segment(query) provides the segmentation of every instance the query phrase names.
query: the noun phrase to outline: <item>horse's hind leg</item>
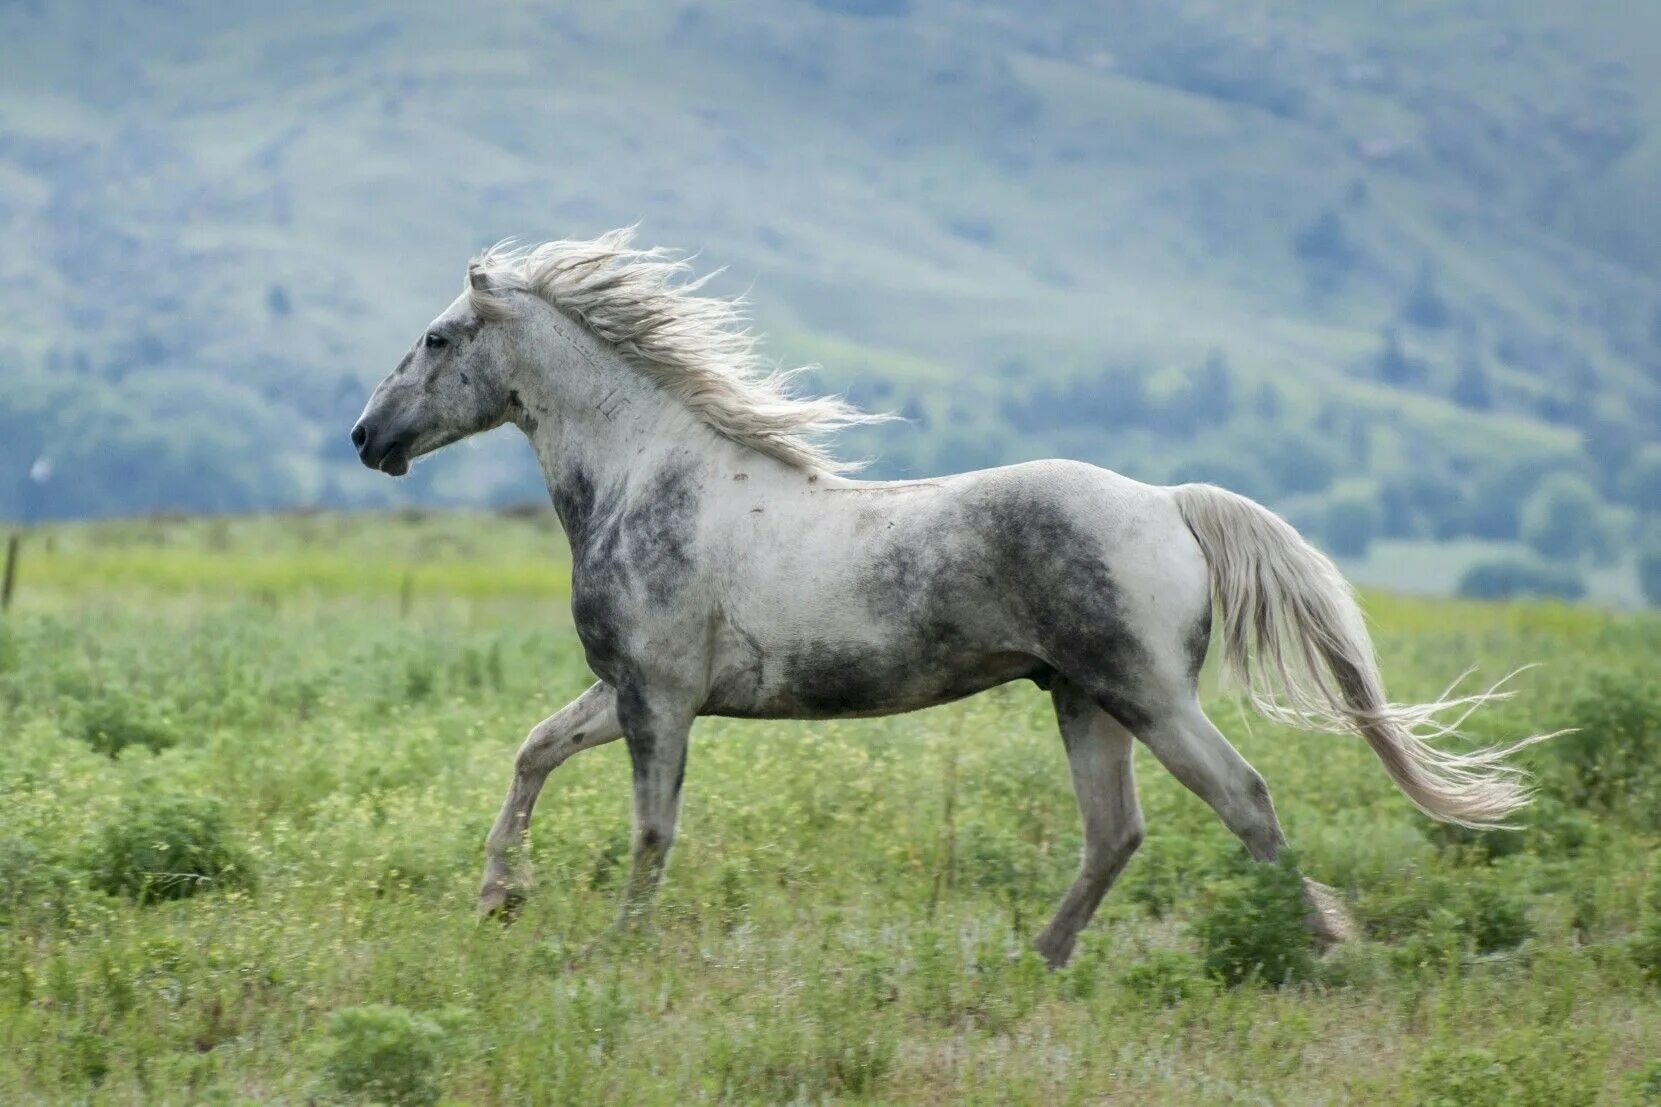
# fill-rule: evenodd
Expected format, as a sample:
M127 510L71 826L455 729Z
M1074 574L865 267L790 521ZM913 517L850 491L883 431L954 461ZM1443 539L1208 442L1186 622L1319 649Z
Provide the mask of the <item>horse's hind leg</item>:
M487 840L487 864L479 901L479 913L510 915L523 899L529 885L529 869L523 854L531 814L548 774L575 753L618 739L622 733L617 717L615 692L608 686L598 682L571 703L533 728L517 753L513 782Z
M1171 773L1215 810L1224 823L1240 839L1254 860L1272 862L1287 843L1264 780L1206 717L1196 700L1191 699L1138 728L1137 735ZM1305 878L1305 899L1310 909L1306 922L1316 938L1329 944L1350 938L1353 929L1331 889Z
M1132 763L1133 737L1120 723L1095 703L1089 695L1063 678L1057 681L1052 696L1067 754L1074 789L1083 822L1084 848L1080 873L1065 895L1052 921L1033 942L1052 969L1064 965L1071 955L1077 937L1142 840L1143 820L1135 789Z

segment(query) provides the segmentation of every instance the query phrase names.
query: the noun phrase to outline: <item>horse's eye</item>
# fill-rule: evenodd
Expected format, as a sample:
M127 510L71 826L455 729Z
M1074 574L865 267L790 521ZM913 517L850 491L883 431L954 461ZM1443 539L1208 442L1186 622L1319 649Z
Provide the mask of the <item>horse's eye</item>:
M447 339L443 336L434 332L427 332L424 337L424 344L427 349L437 349L447 345Z

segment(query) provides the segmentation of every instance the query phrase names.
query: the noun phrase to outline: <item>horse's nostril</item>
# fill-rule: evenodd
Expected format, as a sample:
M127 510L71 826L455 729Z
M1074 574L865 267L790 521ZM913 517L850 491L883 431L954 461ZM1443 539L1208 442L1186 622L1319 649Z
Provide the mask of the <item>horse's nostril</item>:
M368 438L368 433L366 427L360 423L353 428L350 435L353 446L361 452Z

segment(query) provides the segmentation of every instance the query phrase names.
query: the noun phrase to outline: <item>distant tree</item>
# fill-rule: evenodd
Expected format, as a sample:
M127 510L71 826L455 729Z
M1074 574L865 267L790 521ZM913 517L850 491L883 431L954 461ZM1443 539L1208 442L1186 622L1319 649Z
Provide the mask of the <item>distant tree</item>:
M1153 412L1143 371L1133 366L1109 365L1092 375L1073 379L1064 386L1045 384L1034 387L1028 395L1009 399L1004 409L1012 427L1023 432L1048 431L1067 426L1085 426L1097 429L1121 428L1149 424Z
M268 287L266 297L266 304L269 315L282 319L292 314L292 305L288 291L282 284L273 284Z
M1400 480L1400 487L1408 509L1415 521L1414 532L1442 540L1455 537L1467 527L1465 489L1461 482L1437 471L1413 472Z
M1225 356L1221 351L1212 349L1201 364L1191 372L1183 388L1165 402L1164 420L1169 430L1180 432L1227 423L1234 413L1234 388L1233 375Z
M1661 515L1661 444L1649 443L1642 447L1628 464L1620 480L1620 491L1623 501L1645 514Z
M1336 208L1329 207L1296 232L1292 239L1292 252L1303 263L1305 276L1311 291L1323 294L1339 290L1359 261L1360 253L1348 234L1342 217Z
M1341 216L1335 207L1325 209L1310 222L1295 233L1293 240L1293 252L1302 260L1334 264L1347 268L1355 260L1356 250L1347 233Z
M1341 408L1336 402L1328 401L1321 404L1316 415L1313 425L1316 431L1325 436L1331 436L1337 433Z
M1414 283L1402 305L1400 315L1403 321L1420 328L1433 330L1442 329L1450 323L1452 314L1446 301L1438 289L1434 266L1427 260L1421 265Z
M1462 407L1474 410L1489 410L1493 405L1492 386L1489 373L1479 351L1472 345L1467 345L1461 355L1458 371L1450 392L1451 399Z
M1398 329L1392 325L1387 325L1380 330L1381 347L1374 360L1374 373L1381 381L1398 387L1413 385L1421 382L1425 375L1423 365L1408 354L1403 347Z
M1599 552L1604 547L1601 502L1595 491L1584 478L1567 473L1556 473L1544 479L1523 507L1520 530L1521 538L1541 556L1557 562L1573 562L1591 553Z
M1280 390L1271 382L1265 382L1260 384L1253 394L1252 409L1257 418L1265 422L1278 422L1285 411Z
M1629 503L1632 490L1629 480L1635 462L1646 445L1646 435L1634 422L1623 418L1594 417L1581 424L1581 437L1586 455L1596 468L1596 478L1600 489L1613 499ZM1661 447L1656 447L1657 452L1661 454Z
M1327 546L1333 554L1344 557L1364 557L1371 543L1378 535L1382 522L1382 512L1375 497L1358 493L1352 493L1335 497L1327 508L1322 530Z
M1518 538L1523 507L1546 473L1563 466L1565 460L1555 457L1529 457L1494 466L1479 473L1472 484L1468 500L1467 516L1471 535L1487 539L1510 540Z
M1378 499L1381 516L1381 532L1385 537L1400 538L1418 537L1419 532L1418 523L1401 478L1393 478L1384 481L1380 488Z
M1352 469L1364 470L1370 467L1372 458L1372 424L1370 418L1364 414L1352 412L1346 422L1348 462Z
M1336 466L1331 451L1322 440L1306 432L1287 428L1265 437L1257 453L1258 459L1277 491L1284 494L1318 493L1328 489L1336 474Z
M1201 482L1215 484L1254 499L1271 498L1276 491L1260 467L1247 458L1235 455L1203 455L1183 460L1168 475L1169 483L1176 484Z
M1524 596L1545 596L1569 600L1581 599L1585 593L1585 583L1578 573L1561 566L1547 565L1528 559L1512 557L1481 562L1471 566L1463 575L1457 589L1459 595L1468 598L1496 600Z

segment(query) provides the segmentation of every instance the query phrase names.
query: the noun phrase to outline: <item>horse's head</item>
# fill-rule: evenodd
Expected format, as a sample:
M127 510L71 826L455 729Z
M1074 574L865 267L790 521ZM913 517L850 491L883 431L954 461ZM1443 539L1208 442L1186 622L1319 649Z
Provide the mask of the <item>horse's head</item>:
M378 384L350 436L363 464L396 477L406 473L412 460L468 436L499 426L510 417L514 396L507 315L488 311L489 299L471 293L487 291L489 278L481 267L469 268L469 288L431 322L396 368Z
M687 418L709 425L705 443L724 438L797 468L834 471L843 468L814 439L837 429L888 418L859 412L836 397L796 397L789 386L794 373L777 371L759 355L738 302L699 294L705 279L692 279L690 265L664 251L632 248L633 228L622 228L588 240L559 240L521 249L499 244L471 263L464 292L427 329L395 370L378 385L351 436L364 465L396 476L407 472L410 460L511 420L531 437L546 470L546 450L583 447L608 456L634 456L647 441L668 441L665 427L688 438Z

